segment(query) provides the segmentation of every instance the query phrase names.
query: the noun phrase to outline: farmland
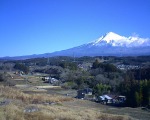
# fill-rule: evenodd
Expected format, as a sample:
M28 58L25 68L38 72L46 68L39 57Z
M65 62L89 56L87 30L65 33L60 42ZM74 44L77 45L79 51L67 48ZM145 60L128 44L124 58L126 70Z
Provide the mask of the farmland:
M145 80L140 80L140 85L137 79L142 78L149 78L149 75L147 73L149 69L149 62L146 61L149 57L144 59L147 59L139 63L140 59L136 61L129 66L130 70L127 68L121 70L116 67L118 64L122 64L123 61L122 58L113 58L106 58L102 61L97 58L84 59L86 58L78 58L79 63L70 61L72 60L61 60L61 58L56 60L52 60L50 65L47 65L47 63L43 63L43 60L38 61L35 59L31 60L19 61L13 61L1 62L0 84L0 115L2 120L38 120L48 119L55 120L96 120L134 120L150 120L150 114L149 109L144 106L147 101L147 95L149 88L149 79ZM116 93L127 95L128 105L123 107L119 107L108 105L104 105L100 103L95 102L95 98L100 95ZM93 99L89 100L85 100L77 99L78 91L85 88L89 88L93 89ZM135 98L129 94L130 91L126 92L126 88L131 91L134 96L134 92L138 95ZM137 65L142 66L140 69L140 76L136 75L139 71ZM131 59L124 58L127 63ZM133 80L133 76L130 74L134 72L134 78L137 80ZM135 87L137 91L134 91L133 91L132 87ZM142 99L140 99L140 94L144 95ZM133 102L135 107L129 106ZM37 61L36 65L32 63ZM136 88L139 85L143 87ZM134 98L130 100L130 96ZM128 82L133 84L127 84Z

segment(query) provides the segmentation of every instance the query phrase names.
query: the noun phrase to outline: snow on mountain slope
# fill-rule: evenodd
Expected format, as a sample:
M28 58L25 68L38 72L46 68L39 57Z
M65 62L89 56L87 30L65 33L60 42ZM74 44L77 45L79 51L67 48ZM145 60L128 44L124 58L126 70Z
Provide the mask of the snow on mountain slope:
M52 53L48 53L36 55L21 56L13 57L8 57L0 58L5 60L12 59L18 60L25 59L36 58L40 57L44 57L61 56L72 56L73 54L77 57L86 56L123 56L135 56L146 55L150 55L150 38L141 38L136 36L124 37L112 32L110 32L97 39L96 41L85 44L68 49L54 52Z
M132 36L128 37L121 36L113 32L110 32L106 34L106 35L99 38L95 41L90 43L91 44L94 46L99 46L110 45L116 47L114 46L125 47L133 47L146 46L150 46L150 39L148 38L141 38Z

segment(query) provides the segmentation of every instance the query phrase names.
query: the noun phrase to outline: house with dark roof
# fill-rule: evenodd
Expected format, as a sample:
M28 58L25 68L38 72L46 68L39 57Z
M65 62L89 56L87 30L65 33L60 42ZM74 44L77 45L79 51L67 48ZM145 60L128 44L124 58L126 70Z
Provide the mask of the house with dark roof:
M89 99L93 97L92 93L93 91L93 90L89 88L85 88L85 89L78 90L77 93L77 97L75 98L82 99Z
M117 106L123 106L121 105L125 104L126 98L125 96L119 95L106 95L108 94L100 96L98 98L98 102L102 103L103 104L109 104Z

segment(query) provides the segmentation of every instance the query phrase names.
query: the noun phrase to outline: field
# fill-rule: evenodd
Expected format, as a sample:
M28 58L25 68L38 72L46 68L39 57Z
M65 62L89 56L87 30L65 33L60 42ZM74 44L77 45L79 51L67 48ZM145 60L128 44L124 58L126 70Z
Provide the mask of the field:
M13 88L1 86L0 89L1 93L0 94L0 102L1 100L0 109L0 119L3 120L49 120L80 120L130 120L134 119L145 120L149 120L150 118L150 114L148 111L144 111L139 108L118 108L112 107L89 101L83 100L74 99L74 98L66 96L43 93L44 94L34 93L26 94L15 88Z
M134 119L141 120L150 120L150 112L142 110L141 108L137 108L123 107L121 108L109 106L103 105L102 104L89 101L81 100L76 100L72 101L64 102L64 106L71 107L69 108L76 109L88 109L96 111L101 111L99 112L105 113L117 115L121 115L130 116Z
M28 76L28 81L24 81L27 76L17 77L18 76L11 74L13 75L13 79L12 80L19 84L15 85L17 86L9 87L0 85L0 120L149 120L150 118L150 112L142 110L141 108L129 108L127 107L123 108L119 108L100 104L95 102L84 100L75 99L76 94L76 90L68 90L64 89L59 86L53 86L48 84L42 83L40 77L34 76Z
M55 95L41 94L26 94L17 89L8 87L0 86L0 91L1 91L0 95L1 99L0 114L0 119L3 120L49 120L57 120L55 119L62 120L99 120L105 118L103 119L107 120L111 118L113 120L128 120L131 119L127 116L122 116L107 114L105 114L99 111L91 109L80 109L80 107L76 109L66 105L64 102L74 101L75 99L68 97Z

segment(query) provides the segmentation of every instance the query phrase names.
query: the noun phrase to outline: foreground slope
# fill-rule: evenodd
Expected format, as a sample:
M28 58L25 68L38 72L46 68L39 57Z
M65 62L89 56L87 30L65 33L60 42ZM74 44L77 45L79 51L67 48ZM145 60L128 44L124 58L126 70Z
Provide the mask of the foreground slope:
M77 107L76 109L69 106L63 104L63 102L75 101L74 100L74 99L67 97L66 98L61 96L52 95L42 94L27 94L23 93L19 90L12 88L8 87L0 86L1 91L0 96L1 103L0 106L0 119L3 120L131 120L131 117L129 117L125 115L115 115L103 113L102 114L101 109L91 109L86 107L82 109L80 108L82 107Z

